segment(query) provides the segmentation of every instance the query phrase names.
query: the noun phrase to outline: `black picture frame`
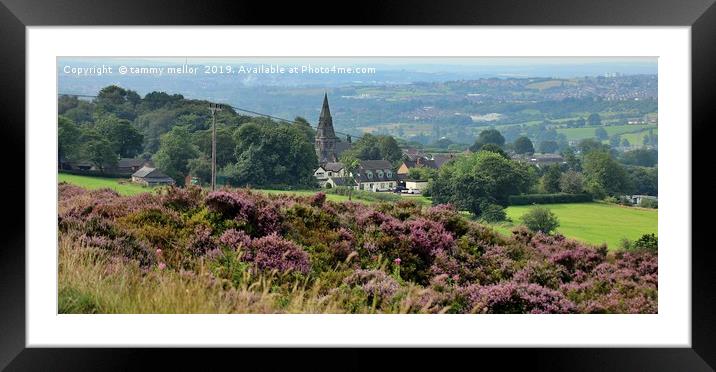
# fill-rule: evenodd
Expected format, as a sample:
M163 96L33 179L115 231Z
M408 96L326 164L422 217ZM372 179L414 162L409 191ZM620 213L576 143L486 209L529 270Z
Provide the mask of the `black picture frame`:
M25 157L25 47L27 26L88 25L403 25L554 25L690 26L692 38L692 195L700 195L698 203L692 205L692 348L616 349L469 349L467 358L501 359L504 366L522 365L530 369L569 370L712 370L716 364L716 282L714 278L714 248L707 243L709 219L705 217L711 206L714 181L710 171L711 154L707 152L713 118L716 81L716 8L712 0L633 0L629 1L555 0L549 2L532 0L448 1L397 1L389 3L362 2L352 7L321 1L293 3L223 1L213 2L186 1L88 0L58 1L0 0L0 121L4 135L3 153L10 171L3 185L6 203L4 243L0 250L0 368L11 370L41 370L130 369L141 363L141 367L167 367L178 362L184 369L196 364L207 370L213 364L236 358L236 351L229 349L192 351L172 349L77 349L25 348L25 205L16 195L32 198L26 192L24 161ZM405 367L414 363L426 367L437 362L445 369L462 360L443 356L444 352L430 354L432 358L395 358L394 350L360 350L334 349L330 357L343 363L340 368L324 359L328 369L370 369L384 357L388 357L387 365ZM281 350L253 350L244 353L277 369L312 361L303 349Z

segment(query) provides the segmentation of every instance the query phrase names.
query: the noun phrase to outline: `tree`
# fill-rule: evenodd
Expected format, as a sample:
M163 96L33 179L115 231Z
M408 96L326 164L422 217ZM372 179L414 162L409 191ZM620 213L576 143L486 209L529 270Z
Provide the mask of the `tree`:
M597 126L601 125L601 119L600 115L596 113L591 113L593 114L590 114L587 120L587 124L590 126Z
M154 162L158 168L174 179L180 185L184 185L184 178L189 172L189 160L197 158L200 153L197 147L192 143L190 134L185 127L179 126L173 128L167 133L161 136L159 149L153 158Z
M117 154L112 147L112 145L108 140L92 129L88 129L82 136L82 158L89 160L96 167L103 172L105 168L113 166L117 164Z
M98 120L95 128L97 132L109 141L114 151L121 157L134 157L142 151L143 143L143 135L136 129L132 125L128 120L119 118L114 115L108 115Z
M127 90L115 85L111 85L101 89L95 101L96 112L101 116L108 114L113 114L118 117L123 119L134 120L136 116L135 106L141 99L135 91Z
M542 187L546 193L556 193L560 191L560 186L561 170L558 164L554 164L546 167L544 173L542 177Z
M378 146L381 158L390 161L392 164L400 160L402 156L402 152L397 142L394 137L390 136L379 136L378 139Z
M58 158L60 161L65 160L79 160L81 152L81 136L82 134L80 128L73 122L69 119L63 116L58 116Z
M595 136L598 140L602 141L607 139L608 137L608 135L606 131L603 127L600 127L595 129Z
M615 147L619 147L621 144L621 138L617 135L615 135L609 138L609 142L610 146Z
M530 230L534 232L541 232L545 234L549 234L559 226L559 221L556 215L548 209L544 207L533 207L521 217L523 224Z
M225 166L228 175L238 184L245 185L271 186L276 185L305 186L312 186L316 183L313 175L318 163L313 143L308 139L304 130L300 125L279 123L263 120L261 124L255 123L243 124L234 134L236 163Z
M345 150L348 152L354 157L361 160L387 160L393 163L399 161L402 157L402 153L396 141L392 136L374 135L368 133L363 135L362 137L355 142L350 150Z
M623 167L612 158L609 153L601 151L591 151L584 156L583 167L587 190L598 198L606 195L613 196L618 196L628 192L631 186L627 175Z
M559 147L557 141L553 141L549 140L551 141L542 141L539 146L539 149L540 153L555 153L558 151Z
M480 133L474 144L470 148L471 151L475 152L479 151L482 146L488 144L493 144L502 147L505 143L505 139L499 131L495 129L488 129L480 132Z
M628 165L633 165L645 167L653 167L657 165L658 159L658 154L657 150L651 149L634 149L636 150L627 151L622 154L620 158L621 162Z
M643 137L642 142L644 146L657 146L658 144L658 135L654 134L653 129L650 129L648 133Z
M237 160L235 155L236 143L234 140L234 132L235 128L217 124L216 145L216 163L218 168L221 168ZM205 156L211 161L212 149L212 132L210 128L192 133L192 141Z
M426 181L434 178L437 172L437 169L426 167L414 167L409 169L408 178L416 180L424 180Z
M514 142L514 151L518 154L530 154L530 155L534 153L534 149L533 145L531 141L528 137L522 136L517 138Z
M580 141L578 146L583 156L593 151L597 151L608 152L612 149L608 145L602 144L602 143L591 138L587 138L589 139L584 139Z
M431 185L431 191L434 204L452 203L462 210L470 211L476 216L480 216L485 208L492 203L506 206L508 197L526 192L534 183L534 175L527 165L507 159L499 154L487 151L481 151L467 156L460 157L440 168Z
M561 192L572 194L579 194L584 192L583 185L584 180L582 174L577 172L573 170L569 170L561 174L559 184Z
M627 138L623 138L621 142L621 146L625 148L629 148L631 145L628 139Z
M205 154L201 154L198 158L188 160L187 167L188 165L189 173L199 178L200 181L206 184L211 183L211 160Z
M628 175L630 184L633 186L633 192L637 194L646 195L658 196L658 172L657 168L651 168L635 166L630 166L625 168Z
M574 151L571 147L567 147L562 153L562 154L569 169L577 172L581 171L581 161L576 155Z
M348 188L348 197L349 201L352 201L352 196L354 188L353 186L354 182L353 174L359 166L360 162L359 159L355 158L350 154L346 154L341 157L341 161L344 167L344 174L343 179L345 184Z
M501 155L502 156L506 159L510 159L510 157L503 149L498 146L494 144L486 144L481 147L479 151L486 151L496 153Z

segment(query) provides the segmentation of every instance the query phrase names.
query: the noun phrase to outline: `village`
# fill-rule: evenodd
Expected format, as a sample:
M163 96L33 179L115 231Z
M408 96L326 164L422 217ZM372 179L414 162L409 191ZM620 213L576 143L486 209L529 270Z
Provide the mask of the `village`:
M470 149L456 153L427 153L415 148L402 148L402 162L397 166L386 160L359 160L353 169L348 169L340 160L341 154L352 147L350 136L345 140L341 140L335 132L327 94L325 94L315 136L315 151L320 164L313 174L315 178L317 187L324 188L349 187L361 191L402 193L407 196L421 194L428 186L429 180L410 177L410 170L420 168L437 170L452 159L470 153ZM152 161L138 158L120 158L115 165L106 167L100 172L119 177L129 177L133 183L150 187L176 184L176 181L155 166ZM552 164L565 164L564 158L557 154L532 154L528 156L512 153L511 157L516 160L540 167ZM60 163L60 171L91 175L101 171L97 166L88 161ZM195 175L188 174L184 184L199 184L200 182Z
M286 96L293 86L264 86L261 91L243 87L239 95L220 97L205 79L191 89L104 84L83 95L61 92L58 97L58 175L59 313L166 313L177 312L218 313L655 313L657 304L656 269L658 246L658 122L646 122L656 110L654 99L593 100L599 91L583 99L495 102L482 95L475 101L470 94L504 95L503 89L484 90L479 83L462 92L452 83L434 85L417 82L398 87L350 82L304 86L301 96ZM570 86L548 80L509 80L530 97L547 97ZM444 116L393 119L425 107L440 109ZM271 93L275 99L256 105L250 93ZM129 281L137 284L131 292L116 292ZM615 282L611 273L628 268ZM366 100L344 98L368 93ZM159 292L163 301L152 302Z

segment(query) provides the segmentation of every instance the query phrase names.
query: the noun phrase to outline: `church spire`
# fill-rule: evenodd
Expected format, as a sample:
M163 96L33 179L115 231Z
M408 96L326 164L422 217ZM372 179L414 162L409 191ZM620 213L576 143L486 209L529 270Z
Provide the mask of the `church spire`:
M315 141L315 147L316 153L319 163L332 162L337 161L336 146L338 139L335 134L334 130L328 102L327 93L325 93L322 107L317 126Z
M334 138L335 134L333 126L332 119L328 102L327 93L325 93L322 107L317 128L316 137L329 138Z

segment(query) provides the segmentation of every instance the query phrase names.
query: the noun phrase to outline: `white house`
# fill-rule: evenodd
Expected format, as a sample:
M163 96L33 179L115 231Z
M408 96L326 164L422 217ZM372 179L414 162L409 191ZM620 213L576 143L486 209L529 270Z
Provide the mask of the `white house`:
M345 177L345 169L343 164L339 162L328 162L319 166L314 173L314 176L318 182L321 187L326 187L327 182L333 178L341 178ZM331 186L335 188L335 180Z
M392 191L398 186L398 174L394 171L390 162L386 160L365 160L361 161L353 176L356 182L355 188L359 190L372 191Z

